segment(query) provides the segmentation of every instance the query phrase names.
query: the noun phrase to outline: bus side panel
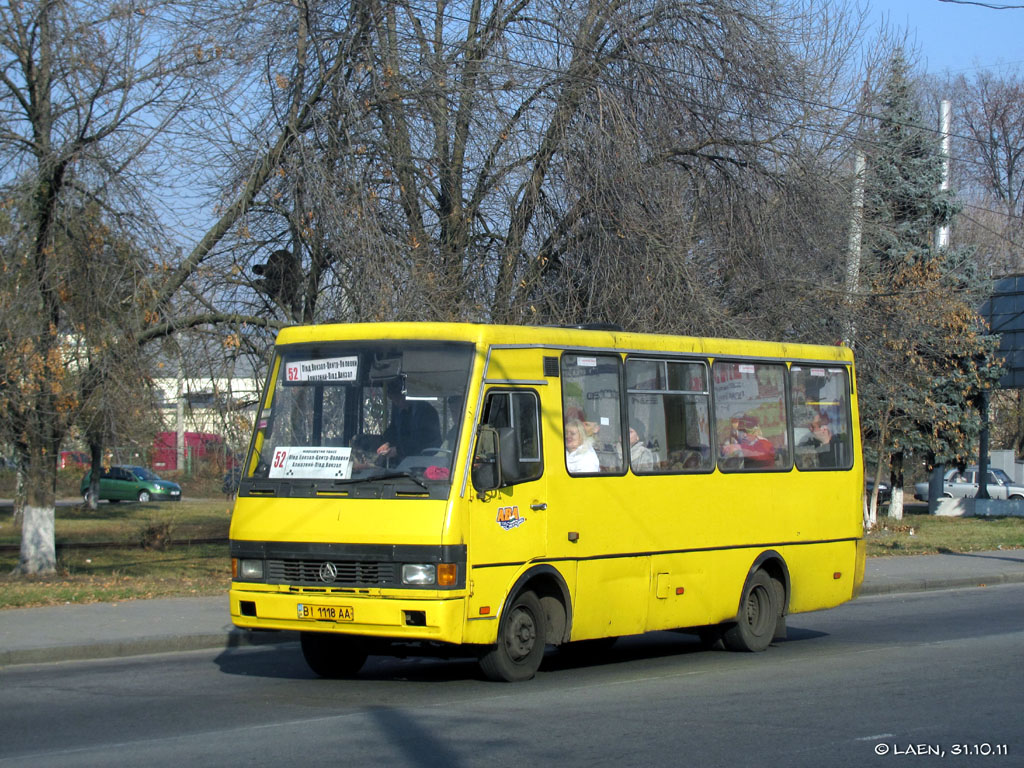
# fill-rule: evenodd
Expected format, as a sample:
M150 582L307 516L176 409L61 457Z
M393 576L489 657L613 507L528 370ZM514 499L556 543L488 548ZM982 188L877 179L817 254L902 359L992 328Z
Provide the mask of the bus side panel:
M863 570L863 548L857 540L839 542L787 547L782 552L788 566L792 584L789 606L790 613L798 613L832 607L853 599L859 586L857 580Z
M660 630L717 623L732 617L735 611L732 605L741 588L751 555L746 551L726 552L716 551L665 555L654 557L651 562L651 587L649 592L647 630Z
M646 607L641 595L647 592L650 581L650 566L648 556L607 558L580 561L578 565L579 580L576 603L578 609L574 614L571 637L573 641L612 636L617 636L641 633L645 630Z
M651 583L649 593L647 631L720 623L734 618L750 567L763 550L758 548L667 555L652 558ZM832 607L851 599L857 587L857 579L862 570L858 565L862 548L857 542L837 542L824 544L794 545L776 549L785 563L791 579L790 612L795 613Z

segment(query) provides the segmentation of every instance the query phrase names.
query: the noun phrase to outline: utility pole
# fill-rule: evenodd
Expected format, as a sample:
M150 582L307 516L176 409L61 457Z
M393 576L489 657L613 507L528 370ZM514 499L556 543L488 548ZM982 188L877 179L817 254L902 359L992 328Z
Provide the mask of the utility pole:
M184 424L185 396L184 373L183 366L179 365L176 405L176 423L175 427L176 439L176 470L181 471L184 467Z
M848 252L846 268L846 282L845 286L847 309L843 339L846 346L853 348L856 330L853 318L854 297L858 289L861 257L865 187L866 156L863 150L857 149L855 157L852 208L848 244Z
M951 123L951 101L943 99L940 103L940 124L942 171L942 180L939 188L946 193L950 188ZM950 239L950 228L948 222L937 228L935 236L935 250L942 250L948 247Z

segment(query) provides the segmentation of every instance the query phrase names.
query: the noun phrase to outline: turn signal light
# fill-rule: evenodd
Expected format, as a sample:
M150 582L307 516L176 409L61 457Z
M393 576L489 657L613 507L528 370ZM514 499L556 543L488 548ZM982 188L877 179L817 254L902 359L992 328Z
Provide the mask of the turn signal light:
M437 565L437 584L440 586L453 586L456 584L457 570L456 564L452 563L442 563Z

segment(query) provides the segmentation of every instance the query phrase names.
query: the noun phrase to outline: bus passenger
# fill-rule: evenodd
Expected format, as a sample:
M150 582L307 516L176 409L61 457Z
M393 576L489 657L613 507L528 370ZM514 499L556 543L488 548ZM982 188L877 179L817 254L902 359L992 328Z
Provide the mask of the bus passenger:
M420 400L411 401L407 399L403 386L395 386L387 391L392 405L390 423L382 435L382 443L376 450L378 457L401 458L422 453L425 448L438 448L441 443L440 421L436 410L427 402Z
M843 465L842 457L843 445L843 439L833 433L827 413L815 409L808 425L809 434L801 440L797 448L798 452L813 460L812 466L824 468L837 468Z
M645 443L645 431L643 423L635 419L630 425L629 431L630 449L630 464L633 472L649 472L654 470L654 456Z
M732 431L730 437L721 447L722 457L731 458L742 458L743 462L742 466L747 469L768 468L773 468L775 464L775 452L774 445L762 435L757 418L749 415L740 415L732 418Z
M600 462L583 422L576 420L571 420L566 422L564 429L564 435L566 450L566 460L568 471L572 474L600 473Z

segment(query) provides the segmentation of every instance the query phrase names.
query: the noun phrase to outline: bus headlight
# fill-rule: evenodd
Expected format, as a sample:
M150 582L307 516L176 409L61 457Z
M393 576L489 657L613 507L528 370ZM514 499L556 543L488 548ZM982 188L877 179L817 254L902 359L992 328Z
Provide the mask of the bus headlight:
M264 565L262 560L254 559L240 559L238 567L238 578L241 580L262 580L264 576Z
M419 585L424 586L436 584L436 569L434 564L404 564L402 567L402 583L410 585Z
M428 586L435 585L445 587L451 587L456 585L457 577L457 567L455 563L441 563L436 565L432 564L405 564L402 568L402 584L421 586Z

